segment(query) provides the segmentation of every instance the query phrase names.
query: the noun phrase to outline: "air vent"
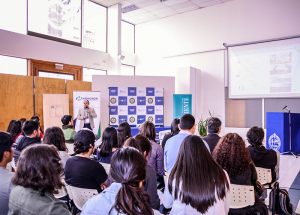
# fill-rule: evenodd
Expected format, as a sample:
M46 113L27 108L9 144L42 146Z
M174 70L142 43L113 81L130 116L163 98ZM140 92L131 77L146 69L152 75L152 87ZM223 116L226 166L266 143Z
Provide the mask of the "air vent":
M126 6L122 8L122 13L126 13L139 9L136 5L132 4L127 6Z

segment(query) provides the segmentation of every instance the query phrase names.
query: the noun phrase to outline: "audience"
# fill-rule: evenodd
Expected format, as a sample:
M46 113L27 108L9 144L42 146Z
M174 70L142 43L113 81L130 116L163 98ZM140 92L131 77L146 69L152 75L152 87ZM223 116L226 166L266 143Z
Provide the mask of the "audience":
M156 142L156 136L155 125L151 122L147 121L143 123L140 128L140 134L148 138L151 144L151 148L152 148L147 160L148 165L154 169L155 170L158 177L162 177L163 179L164 173L164 155L162 147L158 144Z
M74 138L76 133L74 129L73 124L72 116L70 115L64 115L61 119L62 125L62 129L65 139L66 143L74 143Z
M272 182L276 181L277 178L278 180L279 174L278 175L279 168L279 161L277 158L277 152L272 149L269 150L264 147L262 143L264 138L264 131L263 129L256 126L254 126L247 132L247 136L248 142L252 145L248 146L248 150L253 161L256 167L259 167L271 169L272 177Z
M255 188L257 187L257 173L254 165L251 159L248 151L246 148L244 140L236 133L229 133L222 137L220 141L213 152L213 157L218 164L225 170L226 170L229 176L230 180L232 184L245 185L251 185ZM261 194L255 189L256 205L252 208L258 207L262 207L262 210L266 209L265 205L260 203L259 198ZM231 209L229 214L241 214L245 210L249 210L249 208L242 208L240 209Z
M150 204L152 208L158 210L160 206L160 200L157 191L157 186L156 173L154 169L148 164L146 166L146 172L145 185L144 189L149 196ZM138 149L143 155L146 160L148 156L151 151L151 144L149 140L145 137L141 135L138 135L134 138L129 138L125 141L124 146L125 147L132 147Z
M165 134L164 138L163 139L161 144L163 149L165 148L166 141L170 138L179 133L180 130L178 126L180 122L180 119L176 118L172 121L171 126L171 132Z
M43 145L33 145L25 149L21 154L16 172L12 179L12 182L15 186L11 192L9 200L9 210L8 215L25 214L48 214L48 215L52 214L69 215L71 214L65 204L61 201L55 198L53 194L54 193L63 186L60 176L62 170L59 156L54 146Z
M11 120L7 129L7 132L9 132L11 136L13 142L15 143L17 138L21 135L22 131L22 125L20 121L16 120Z
M51 128L47 128L45 132L43 142L44 144L53 145L55 146L58 152L59 156L60 157L63 169L65 168L66 162L70 157L67 152L67 147L66 147L64 135L62 130L58 127L49 127Z
M179 126L180 130L180 132L176 135L167 140L165 147L164 152L165 167L167 172L170 173L172 169L175 164L178 153L181 145L185 137L194 134L196 128L195 123L195 118L190 114L186 114L181 117ZM208 150L210 150L209 149L208 145L204 142L203 144L205 144Z
M117 129L118 146L118 148L121 148L126 140L127 139L132 136L131 133L131 128L129 124L127 123L129 122L124 122L120 123Z
M84 206L81 215L88 215L93 214L102 215L106 215L108 214L113 215L122 214L135 215L139 214L148 215L154 214L149 203L147 194L143 190L143 182L146 176L146 161L141 153L137 150L131 147L126 147L116 151L112 157L109 179L110 186L106 188L103 192L88 200Z
M181 144L177 159L168 180L168 185L165 190L163 204L167 208L172 208L171 214L199 214L224 215L228 213L229 209L229 192L230 190L229 186L230 182L227 173L214 161L201 138L194 135L189 135L184 139L182 144Z
M203 140L207 143L209 147L211 152L213 152L214 149L218 142L219 142L220 138L219 134L221 130L221 123L220 119L215 117L212 117L208 119L207 126L208 133L207 136L203 137Z
M117 133L116 129L112 127L108 127L103 131L102 138L102 142L97 153L97 160L102 163L105 163L110 164L111 160L111 158L114 153L118 148L118 144Z
M38 122L33 120L28 120L30 121L26 121L23 126L23 131L24 135L19 141L17 144L15 149L16 149L14 154L15 162L17 162L21 151L30 145L37 144L41 143L40 132L40 126Z
M88 129L84 129L77 132L75 136L74 149L76 155L68 159L64 170L66 183L72 186L83 188L92 189L96 189L101 193L101 185L106 181L107 177L106 171L101 164L94 160L91 160L90 157L92 154L94 149L95 137L94 133Z
M11 189L11 178L12 178L14 174L8 170L6 168L8 163L12 161L13 153L12 145L13 143L12 139L10 134L4 132L0 132L0 214L6 215L8 211L8 206L9 196Z

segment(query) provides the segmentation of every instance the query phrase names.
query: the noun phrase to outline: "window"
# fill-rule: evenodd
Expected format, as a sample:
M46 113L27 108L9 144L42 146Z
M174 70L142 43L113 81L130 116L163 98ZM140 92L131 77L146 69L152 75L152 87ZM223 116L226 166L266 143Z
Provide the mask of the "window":
M27 33L27 12L26 14L27 7L26 5L27 1L23 0L1 0L0 13L0 29L3 29L9 31L25 34Z
M121 47L122 53L135 53L135 27L134 25L124 21L122 21L121 26Z
M95 69L83 68L83 81L93 82L92 81L92 76L95 75L106 75L106 71L102 70Z
M27 74L27 60L25 59L11 57L3 56L0 55L0 73L18 75L22 75L26 76Z
M106 27L107 23L107 9L104 7L88 0L84 0L83 3L83 30L82 34L83 36L82 47L87 48L93 49L101 51L106 52L106 37L107 31Z
M38 73L39 77L54 78L59 79L70 80L74 80L74 75L64 74L60 73L56 73L43 71L39 71Z
M109 70L108 75L119 75L130 76L134 76L135 74L135 68L134 66L122 64L120 68L120 71L118 72L110 71Z

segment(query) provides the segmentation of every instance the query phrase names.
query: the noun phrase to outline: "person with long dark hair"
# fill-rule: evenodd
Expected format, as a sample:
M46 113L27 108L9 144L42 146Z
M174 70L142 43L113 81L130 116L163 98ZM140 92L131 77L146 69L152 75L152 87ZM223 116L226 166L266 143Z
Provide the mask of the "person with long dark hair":
M160 206L160 200L157 191L157 183L156 174L155 170L148 164L146 166L146 175L144 188L146 192L149 196L150 204L153 209L158 210ZM125 142L123 147L132 147L138 149L143 155L146 160L149 155L151 151L151 144L149 140L145 137L141 135L138 135L134 138L128 138Z
M97 189L99 193L102 191L101 186L107 179L107 175L105 170L103 166L95 160L91 160L90 158L94 150L95 136L93 132L87 128L83 128L83 129L77 132L75 136L74 149L75 155L67 160L66 165L64 170L65 176L65 180L67 184L72 186L89 189Z
M279 158L278 154L275 150L271 149L266 149L263 145L264 134L264 130L263 129L256 126L253 127L248 130L247 135L247 139L250 144L247 148L250 154L251 158L254 163L256 167L260 167L264 168L271 169L272 177L272 182L277 181L275 180L279 178Z
M103 215L120 215L124 214L133 215L141 214L146 215L152 215L153 212L150 206L147 194L143 191L143 181L145 180L146 172L146 161L141 153L137 149L130 147L125 147L116 151L112 157L108 183L110 185L103 192L88 200L83 207L81 215L88 215L92 214Z
M249 185L257 187L257 173L255 167L252 160L251 161L250 155L245 145L245 143L241 136L236 133L229 133L222 137L220 141L214 150L212 155L214 159L223 169L227 171L229 177L232 184L243 185ZM267 213L267 209L265 205L261 203L259 199L260 195L257 189L255 189L256 205L253 207L259 207ZM244 208L239 209L230 209L230 214L240 214L242 211L250 209Z
M127 123L129 122L124 122L120 123L117 129L118 146L118 148L121 148L126 140L127 139L132 136L131 133L131 128L129 124Z
M110 164L111 158L114 152L118 149L118 145L117 132L115 128L111 127L107 127L103 132L102 137L102 142L97 151L97 160L102 163L105 163Z
M22 129L22 125L20 121L18 120L11 120L7 129L7 132L10 133L11 137L13 142L15 143L17 138L21 135Z
M227 173L214 161L202 139L198 136L194 135L189 135L182 141L176 162L170 174L164 195L163 205L167 208L172 208L170 214L199 214L224 215L228 213L229 209L229 202L230 182Z
M62 169L59 156L55 147L43 144L36 144L26 148L20 155L16 172L12 179L12 183L16 186L11 191L9 202L9 210L8 215L23 214L52 214L69 215L71 214L65 204L61 201L55 198L53 194L63 186L60 176Z
M171 132L165 134L165 135L161 143L163 149L164 149L166 142L166 141L175 135L179 133L180 129L179 128L180 119L177 118L173 119L173 120L171 124Z
M64 135L62 129L58 127L50 127L46 129L44 136L43 142L44 144L53 145L55 146L59 154L63 168L65 167L66 162L70 157L67 152L68 151L66 145Z

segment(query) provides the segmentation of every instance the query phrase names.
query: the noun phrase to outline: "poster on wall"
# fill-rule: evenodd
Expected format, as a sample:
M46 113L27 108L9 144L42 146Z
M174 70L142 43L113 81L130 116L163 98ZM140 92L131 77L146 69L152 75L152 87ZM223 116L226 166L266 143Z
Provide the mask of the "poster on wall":
M100 98L101 94L100 92L84 91L74 91L73 94L73 105L75 126L75 130L78 131L84 127L86 127L92 129L95 134L99 136L100 136L100 124L101 126L100 119Z
M142 88L138 87L129 87L125 88L117 87L109 87L109 124L112 126L117 126L121 123L127 121L131 127L135 127L140 125L146 121L151 121L157 126L164 126L164 89L162 88L146 87Z
M173 94L173 118L180 118L185 114L192 114L192 95L190 94Z

